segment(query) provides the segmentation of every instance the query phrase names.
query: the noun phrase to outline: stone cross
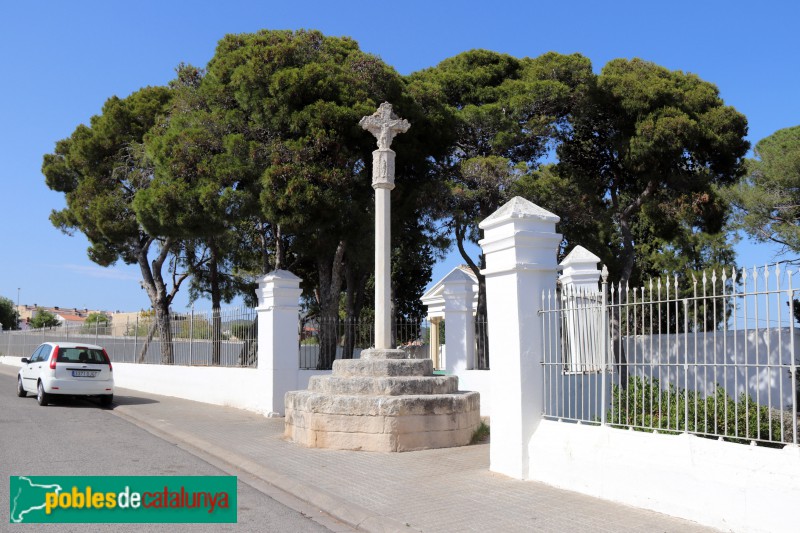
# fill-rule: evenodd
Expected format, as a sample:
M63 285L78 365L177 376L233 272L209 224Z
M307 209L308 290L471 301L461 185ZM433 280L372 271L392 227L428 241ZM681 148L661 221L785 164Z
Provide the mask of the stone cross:
M358 124L364 129L370 131L377 139L378 149L373 152L373 178L372 185L375 191L376 212L375 217L375 350L391 350L391 288L390 275L391 271L390 250L391 235L390 231L391 211L390 194L394 186L394 169L395 153L390 147L393 139L397 134L406 132L410 127L409 122L396 116L393 112L391 104L385 101L373 115L363 117Z
M388 150L395 136L399 133L405 133L410 127L409 121L403 119L399 119L393 112L392 105L387 102L385 102L380 105L378 110L372 115L363 117L358 124L364 129L370 131L377 139L379 150Z

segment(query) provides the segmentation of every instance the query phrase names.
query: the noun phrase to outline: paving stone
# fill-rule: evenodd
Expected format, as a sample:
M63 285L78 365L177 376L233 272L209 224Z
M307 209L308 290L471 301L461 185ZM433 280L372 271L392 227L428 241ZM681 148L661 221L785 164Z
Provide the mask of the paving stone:
M239 410L119 389L116 395L118 404L112 412L136 418L144 426L183 439L191 437L211 448L224 450L231 462L244 457L275 475L291 479L291 486L281 486L276 476L264 479L301 497L311 488L368 511L374 517L384 517L402 525L409 524L408 530L431 532L480 531L524 532L531 531L604 531L625 532L632 531L696 533L714 531L691 522L566 491L535 482L514 480L489 471L489 444L401 453L367 453L302 447L283 439L284 421ZM332 507L327 512L342 512Z

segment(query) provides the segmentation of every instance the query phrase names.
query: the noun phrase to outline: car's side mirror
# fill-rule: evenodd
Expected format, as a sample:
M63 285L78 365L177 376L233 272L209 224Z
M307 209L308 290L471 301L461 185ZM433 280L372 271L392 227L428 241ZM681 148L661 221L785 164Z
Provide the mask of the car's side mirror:
M24 357L20 359L21 363L25 364L29 362L29 359L25 357Z

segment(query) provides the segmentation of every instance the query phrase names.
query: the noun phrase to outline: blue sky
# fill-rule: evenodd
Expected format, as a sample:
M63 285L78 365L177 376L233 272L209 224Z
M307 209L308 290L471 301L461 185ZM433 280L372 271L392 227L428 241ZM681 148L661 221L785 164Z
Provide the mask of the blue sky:
M85 237L63 235L47 220L51 210L64 207L63 195L48 190L40 171L43 154L53 151L55 142L70 135L78 124L87 122L111 95L125 96L145 85L163 85L173 77L175 66L182 61L203 67L212 56L218 40L228 33L254 32L260 29L318 29L329 35L353 37L365 51L378 55L404 75L426 67L468 49L484 48L518 56L534 57L551 50L563 53L579 52L590 58L596 71L614 57L640 57L673 69L691 72L718 86L725 101L749 117L749 139L754 143L777 130L800 124L800 41L797 37L800 2L764 0L758 3L735 0L649 2L637 1L454 1L352 2L310 1L155 1L118 2L100 1L48 2L34 0L4 4L0 25L0 295L27 304L137 311L150 305L140 285L138 268L128 266L98 267L87 258ZM747 265L773 261L776 248L743 242L738 245L740 263ZM460 262L456 253L434 269L435 279ZM188 302L185 289L175 302L175 309L183 309Z

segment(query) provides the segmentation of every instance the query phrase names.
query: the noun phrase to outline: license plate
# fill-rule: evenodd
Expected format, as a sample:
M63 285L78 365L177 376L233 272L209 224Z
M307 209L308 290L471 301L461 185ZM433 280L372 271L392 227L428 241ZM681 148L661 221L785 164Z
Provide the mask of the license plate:
M76 371L72 371L72 376L75 377L88 377L92 378L96 376L97 372L98 371L82 370L74 370Z

